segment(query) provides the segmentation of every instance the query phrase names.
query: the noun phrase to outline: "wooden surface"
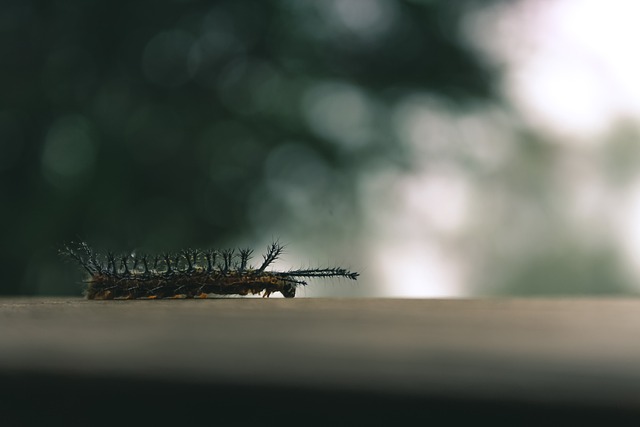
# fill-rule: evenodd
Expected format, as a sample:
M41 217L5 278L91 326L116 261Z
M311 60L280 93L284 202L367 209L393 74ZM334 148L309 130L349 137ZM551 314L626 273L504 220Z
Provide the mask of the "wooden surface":
M187 425L208 425L212 417L232 424L275 423L301 424L350 423L354 420L371 423L418 417L463 423L479 417L507 422L538 421L534 416L614 420L631 424L640 422L640 299L554 299L418 300L362 299L245 299L134 301L91 301L63 298L4 298L0 302L0 409L14 425L93 420L108 423L127 413L126 420L153 420L153 424L188 419Z

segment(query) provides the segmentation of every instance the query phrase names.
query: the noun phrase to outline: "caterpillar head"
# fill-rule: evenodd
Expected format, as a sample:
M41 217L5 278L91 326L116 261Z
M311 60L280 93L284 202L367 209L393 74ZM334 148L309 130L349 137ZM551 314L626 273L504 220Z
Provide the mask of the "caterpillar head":
M283 286L283 287L280 291L285 298L295 298L296 288L295 284L288 283Z

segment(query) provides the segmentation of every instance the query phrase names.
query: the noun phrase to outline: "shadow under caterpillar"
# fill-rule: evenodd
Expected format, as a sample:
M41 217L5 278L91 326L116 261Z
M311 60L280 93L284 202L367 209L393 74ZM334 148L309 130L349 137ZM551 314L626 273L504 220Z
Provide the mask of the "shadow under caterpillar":
M253 253L253 249L204 250L188 249L175 254L165 253L153 256L129 254L117 256L109 251L104 256L96 252L85 243L81 242L74 248L66 244L59 253L74 260L90 274L85 293L88 299L121 299L206 298L212 295L243 295L263 293L262 297L268 297L275 292L280 292L286 299L295 297L297 286L308 284L300 278L317 278L341 277L356 280L359 274L342 268L308 269L291 270L286 272L266 271L267 267L281 255L284 247L276 242L269 245L262 263L257 269L247 264Z

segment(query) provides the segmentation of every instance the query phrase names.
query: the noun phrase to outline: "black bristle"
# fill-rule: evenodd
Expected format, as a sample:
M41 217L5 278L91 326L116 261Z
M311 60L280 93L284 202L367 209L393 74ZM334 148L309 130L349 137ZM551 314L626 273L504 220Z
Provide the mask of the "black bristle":
M153 256L153 264L150 269L150 257L144 254L140 255L133 253L117 256L108 251L105 257L95 252L85 243L78 244L76 249L71 244L62 246L60 254L75 260L92 278L88 281L87 295L88 299L122 299L180 297L185 298L203 298L210 294L227 295L238 294L242 295L262 293L264 298L275 292L279 292L287 298L294 298L297 286L307 285L303 278L319 278L342 277L355 280L359 274L342 268L306 269L292 270L284 272L265 271L283 252L284 247L276 241L268 246L262 265L256 271L248 264L253 252L252 248L236 249L198 251L193 249L184 250L176 254L164 253ZM222 259L217 263L219 253Z
M248 261L251 257L253 252L253 249L245 248L246 249L241 249L239 250L241 259L239 270L244 271L247 267Z
M265 269L283 253L284 247L282 246L276 241L268 247L267 254L263 256L264 260L263 264L259 267L258 272L264 272Z

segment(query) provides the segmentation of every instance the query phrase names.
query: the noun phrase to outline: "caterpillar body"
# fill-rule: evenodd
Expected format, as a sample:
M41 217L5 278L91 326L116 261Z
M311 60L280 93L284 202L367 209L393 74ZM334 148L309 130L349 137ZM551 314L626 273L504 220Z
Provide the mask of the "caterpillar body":
M251 249L204 250L188 249L175 254L165 253L153 256L129 254L117 256L110 251L103 255L96 252L85 243L81 242L74 247L66 244L59 253L76 261L89 275L86 285L85 295L89 299L150 299L173 298L205 298L217 295L245 295L262 293L262 297L268 297L275 292L280 292L286 299L295 297L297 287L308 284L301 278L319 278L340 277L356 280L359 274L342 268L302 269L279 272L265 269L282 254L284 247L276 242L269 245L261 265L255 268L247 264L253 253Z

